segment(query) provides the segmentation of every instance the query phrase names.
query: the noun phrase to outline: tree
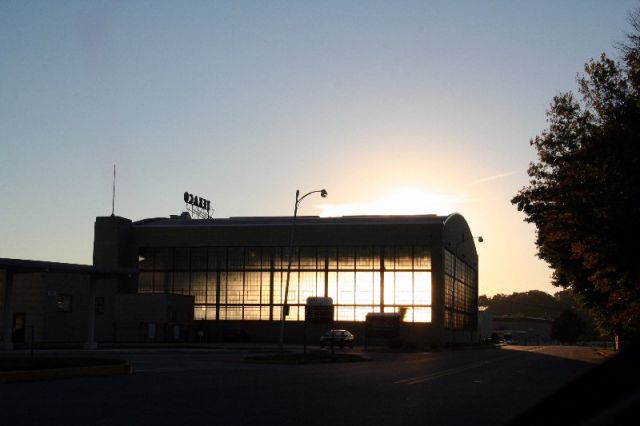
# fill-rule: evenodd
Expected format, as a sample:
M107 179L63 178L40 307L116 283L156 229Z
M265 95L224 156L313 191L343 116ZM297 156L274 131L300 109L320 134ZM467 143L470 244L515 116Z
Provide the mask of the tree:
M557 302L555 298L549 294L538 290L532 290L525 292L515 292L510 295L498 294L490 298L483 296L479 296L479 306L486 306L489 312L499 316L503 315L554 318L562 312L562 308Z
M525 292L515 292L510 295L498 294L492 297L488 297L484 295L479 296L478 301L479 306L485 306L488 312L498 316L518 316L546 318L555 319L568 309L578 315L585 325L581 335L583 339L595 340L601 338L601 334L597 330L592 317L589 312L583 308L582 304L570 290L566 290L558 291L552 296L547 293L537 290L532 290Z
M575 344L579 337L581 337L586 328L586 324L576 312L570 309L565 309L553 322L551 327L550 334L550 338L561 341L564 344Z
M547 115L548 128L529 142L537 150L537 161L530 164L528 171L531 181L511 200L525 215L525 221L535 224L537 230L536 241L538 256L548 262L553 270L553 284L569 289L592 310L601 328L617 334L628 335L640 331L640 263L636 254L640 239L640 93L640 8L630 16L633 30L622 47L623 63L614 62L604 54L597 60L590 60L585 66L585 73L578 76L578 96L571 92L562 93L554 97Z

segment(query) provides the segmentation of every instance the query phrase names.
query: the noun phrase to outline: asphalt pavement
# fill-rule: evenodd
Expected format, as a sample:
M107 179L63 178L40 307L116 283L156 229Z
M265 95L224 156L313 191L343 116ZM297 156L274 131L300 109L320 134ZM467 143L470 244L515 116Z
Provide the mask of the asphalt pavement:
M603 361L603 356L592 348L555 346L515 347L411 353L353 350L363 354L369 361L356 363L296 365L251 364L243 361L246 355L273 349L251 345L228 345L203 348L148 348L87 351L38 351L39 356L94 356L127 359L133 367L135 373L127 376L89 377L50 381L16 383L0 385L0 410L3 424L12 425L164 425L187 424L250 425L260 424L297 425L363 424L372 425L496 425L503 424Z

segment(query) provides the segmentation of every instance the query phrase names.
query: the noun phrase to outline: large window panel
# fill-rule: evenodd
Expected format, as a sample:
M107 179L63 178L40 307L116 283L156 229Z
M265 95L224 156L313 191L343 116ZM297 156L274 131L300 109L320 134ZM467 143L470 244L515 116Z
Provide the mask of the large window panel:
M273 319L279 321L281 320L282 306L280 305L274 305L273 308Z
M381 275L379 271L374 271L372 276L373 282L373 302L376 307L377 305L376 311L379 311L379 308L381 304Z
M431 294L432 285L431 280L431 272L414 272L414 296L413 305L431 305L432 301Z
M384 262L385 270L394 270L395 268L395 247L391 246L389 246L384 248Z
M261 261L262 261L261 256L260 248L253 247L251 248L247 248L245 252L245 269L252 270L258 270L262 268Z
M220 308L220 319L231 320L243 320L243 310L242 306L227 306Z
M191 272L191 293L194 297L194 303L197 304L206 303L206 289L207 281L206 272Z
M226 248L222 247L208 248L208 257L209 255L208 264L208 268L211 270L227 270L227 263Z
M412 272L395 272L395 304L402 305L409 305L413 304L413 281Z
M280 268L276 264L276 248L264 247L261 249L261 255L262 259L261 260L262 270L270 270L272 265L276 268Z
M360 321L364 322L366 319L366 315L371 312L378 312L378 310L376 310L374 306L368 306L364 307L362 306L358 306L356 307L355 308L355 321Z
M332 298L334 304L339 304L338 285L338 272L330 272L327 274L328 278L328 297Z
M413 321L421 323L428 323L432 321L432 312L431 308L425 307L416 307L412 308L413 313Z
M184 271L189 270L189 248L174 248L174 266L175 270Z
M171 291L172 293L186 295L190 294L189 290L190 272L174 272L174 279L173 288Z
M190 261L190 266L192 271L205 271L207 268L207 252L206 248L192 248L190 251L191 260Z
M444 291L445 299L444 304L446 308L451 308L453 305L453 280L451 276L445 275L444 279L445 283Z
M264 305L269 305L270 301L271 294L271 274L268 272L261 272L261 284L260 303Z
M261 300L261 280L262 274L259 272L245 272L244 299L243 304L259 304Z
M301 272L299 276L300 280L299 288L300 296L299 303L306 304L307 298L312 297L317 297L316 274L315 272Z
M226 304L243 304L243 288L244 284L243 279L243 273L239 272L230 272L227 274L226 289Z
M287 248L282 250L282 269L284 270L288 269L289 265L289 255L291 251L291 269L296 271L299 267L299 247L293 247L292 251Z
M304 319L304 306L294 305L290 305L289 308L289 314L286 318L287 321L303 321Z
M156 248L155 270L173 270L173 249L169 248Z
M173 278L174 272L170 270L165 271L156 271L154 275L154 292L165 293L169 293L173 291Z
M373 247L356 247L356 269L363 269L370 270L374 268L373 259Z
M396 253L395 270L410 270L413 268L413 264L412 251L411 247L399 246L401 247L396 247Z
M194 320L206 320L206 307L197 306L194 310Z
M385 305L392 305L396 304L395 277L395 272L384 272L384 297Z
M154 276L153 278L154 272L140 272L138 276L138 293L147 293L154 292L153 282Z
M454 258L453 254L449 251L445 249L445 274L452 276L453 276L454 266Z
M420 270L431 269L431 255L429 247L418 246L413 248L414 268L416 270Z
M244 309L244 315L243 319L246 320L259 320L261 319L261 315L260 307L258 306L245 306Z
M232 247L228 249L227 257L228 256L227 263L228 261L228 270L242 270L244 265L244 248Z
M286 276L286 272L274 272L273 300L273 304L279 304L283 303L283 298Z
M299 272L291 272L290 275L289 287L289 291L287 299L288 304L295 304L299 303ZM283 273L283 278L285 281L283 284L285 285L284 289L286 289L286 278L287 272Z
M326 259L328 270L334 270L338 269L338 255L336 247L321 247L318 251L318 259Z
M149 270L154 270L155 250L152 248L140 248L138 258L138 266L141 271L144 270L148 271Z
M316 270L317 265L316 264L316 247L302 247L299 249L300 269L303 270Z
M355 303L361 305L367 305L365 304L373 305L374 303L379 303L379 300L376 302L374 296L374 278L376 274L375 272L356 272L355 277L355 288L356 298Z
M351 270L355 269L355 251L353 247L341 247L338 249L339 261L339 269Z
M336 306L334 311L337 321L355 321L355 308L352 304L351 306Z
M355 302L354 282L355 274L354 272L341 271L338 275L338 296L339 304L348 304L353 305Z
M407 306L403 306L402 308L401 306L399 310L402 314L402 322L407 322L409 323L414 321L413 310Z
M216 304L217 284L217 277L218 273L216 271L212 271L207 273L206 299L206 303L211 304Z
M316 293L317 297L328 297L325 293L325 272L324 270L320 270L315 273L316 277Z
M406 321L430 322L432 297L431 292L431 255L429 247L415 246L403 246L313 247L301 246L295 248L290 279L288 301L290 308L289 321L302 321L304 317L304 305L309 297L327 296L332 298L336 308L335 319L347 321L364 321L368 312L381 312L382 290L381 279L384 274L384 291L385 311L406 312ZM139 248L139 292L170 292L193 295L196 303L195 319L216 319L216 309L220 311L220 319L236 319L279 320L287 272L288 247L181 247L177 248ZM445 276L445 299L449 309L456 309L462 316L454 318L456 323L469 324L469 313L475 308L474 301L476 273L471 267L460 261L454 265L454 256L445 250L448 272ZM454 283L452 277L454 269L459 279ZM383 255L385 259L385 269L381 271Z
M260 305L260 316L261 320L269 320L270 318L270 308L271 307L262 305L261 307ZM276 318L275 318L273 319L278 319Z

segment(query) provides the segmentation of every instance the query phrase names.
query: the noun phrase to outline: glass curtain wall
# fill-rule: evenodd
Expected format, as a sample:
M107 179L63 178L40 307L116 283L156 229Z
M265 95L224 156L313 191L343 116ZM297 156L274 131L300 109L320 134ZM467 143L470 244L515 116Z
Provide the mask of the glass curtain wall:
M287 321L303 321L307 297L332 297L335 308L335 321L364 321L368 312L401 312L405 322L431 322L431 258L429 246L398 246L368 247L300 247L293 249L288 300L290 311ZM139 248L139 292L192 294L195 299L195 318L205 320L279 320L284 299L287 271L288 247L200 247L196 248Z
M477 325L477 270L468 265L449 251L445 249L445 298L444 323L446 328L455 329L474 329Z

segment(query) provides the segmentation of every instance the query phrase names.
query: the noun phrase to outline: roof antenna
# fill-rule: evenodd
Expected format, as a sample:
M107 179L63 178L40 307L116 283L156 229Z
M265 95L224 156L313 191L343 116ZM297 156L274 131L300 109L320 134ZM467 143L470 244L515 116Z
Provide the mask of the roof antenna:
M112 195L112 210L111 217L114 217L115 199L115 191L116 171L116 166L114 163L113 170L113 176Z

